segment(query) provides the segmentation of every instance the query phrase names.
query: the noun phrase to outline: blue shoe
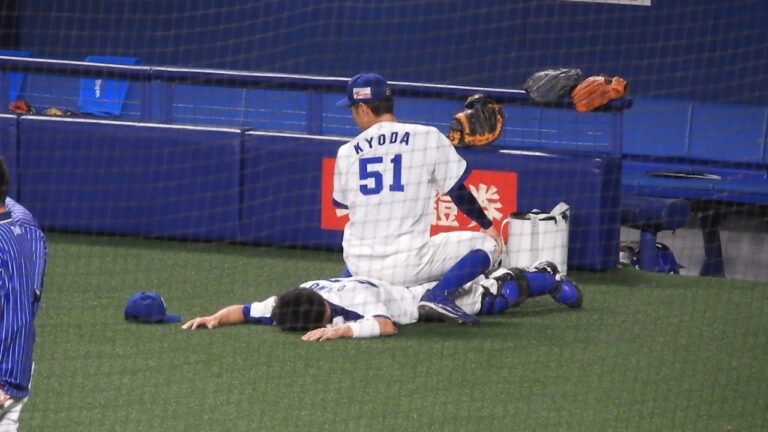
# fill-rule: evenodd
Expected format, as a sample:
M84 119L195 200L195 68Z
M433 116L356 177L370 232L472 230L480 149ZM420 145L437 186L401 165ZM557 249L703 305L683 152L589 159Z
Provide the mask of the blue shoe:
M420 317L432 320L436 318L449 319L459 324L477 324L481 321L476 317L466 312L457 305L453 300L446 296L442 296L433 292L428 290L422 297L418 305L418 309Z
M557 302L572 308L581 308L583 301L583 295L577 284L572 280L568 278L563 278L558 284L555 289L551 294L552 298Z

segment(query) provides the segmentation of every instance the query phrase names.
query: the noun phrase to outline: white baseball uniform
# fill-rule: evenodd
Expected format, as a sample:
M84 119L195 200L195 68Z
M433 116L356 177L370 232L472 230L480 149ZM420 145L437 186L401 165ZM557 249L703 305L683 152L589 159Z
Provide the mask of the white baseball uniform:
M484 249L495 263L496 243L490 236L480 232L452 232L430 237L430 228L434 215L433 206L438 193L445 193L463 179L468 165L441 132L434 127L415 124L384 121L375 124L338 149L335 165L333 200L339 205L348 208L350 219L345 228L343 240L344 260L352 275L361 275L387 281L395 285L412 286L439 279L446 271L471 250Z
M371 279L350 277L305 282L299 286L314 290L331 304L333 326L378 316L387 317L397 324L402 325L418 322L418 303L424 292L433 286L434 282L408 288L391 285L385 282ZM478 282L486 278L481 277L462 288L456 295L456 304L469 313L475 314L480 310L483 288ZM251 303L249 310L249 318L254 322L265 322L270 316L278 297L274 296L264 301Z

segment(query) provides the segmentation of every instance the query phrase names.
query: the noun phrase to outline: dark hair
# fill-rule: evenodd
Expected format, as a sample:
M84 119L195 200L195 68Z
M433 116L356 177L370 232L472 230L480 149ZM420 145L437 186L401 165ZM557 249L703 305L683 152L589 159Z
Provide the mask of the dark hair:
M10 182L10 178L9 174L4 158L0 157L0 205L4 205L5 200L7 197L8 187Z
M327 307L326 303L322 296L313 290L306 288L295 288L281 294L278 298L271 315L274 322L280 329L291 331L306 331L322 327L326 324L324 321Z
M379 117L385 114L390 114L394 113L394 100L390 95L383 100L371 102L366 104L369 108L374 116Z

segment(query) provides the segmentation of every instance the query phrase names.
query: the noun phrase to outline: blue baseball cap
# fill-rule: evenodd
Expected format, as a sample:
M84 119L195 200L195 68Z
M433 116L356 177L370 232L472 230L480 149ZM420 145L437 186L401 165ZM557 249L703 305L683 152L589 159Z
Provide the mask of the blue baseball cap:
M347 88L347 96L336 103L337 107L348 107L355 103L368 103L382 100L393 95L386 80L380 74L369 72L365 72L356 75L350 79Z
M145 323L177 323L181 321L180 315L171 314L167 313L165 302L159 294L152 292L142 292L135 292L128 300L125 306L124 313L125 320L134 322Z

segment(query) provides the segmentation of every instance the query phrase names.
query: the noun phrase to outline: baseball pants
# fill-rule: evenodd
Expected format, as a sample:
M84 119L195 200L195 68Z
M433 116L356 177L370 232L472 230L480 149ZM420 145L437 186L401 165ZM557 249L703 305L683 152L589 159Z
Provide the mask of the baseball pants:
M422 247L415 250L379 258L358 258L351 254L345 257L347 267L353 276L368 277L385 281L393 285L412 287L426 282L438 280L455 264L463 257L472 250L479 249L486 251L493 262L497 262L499 255L495 240L485 233L472 231L456 231L435 235Z

